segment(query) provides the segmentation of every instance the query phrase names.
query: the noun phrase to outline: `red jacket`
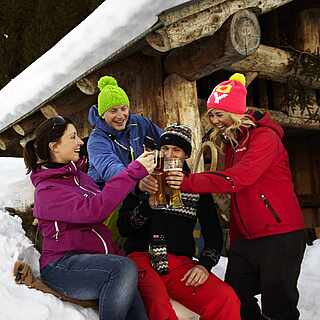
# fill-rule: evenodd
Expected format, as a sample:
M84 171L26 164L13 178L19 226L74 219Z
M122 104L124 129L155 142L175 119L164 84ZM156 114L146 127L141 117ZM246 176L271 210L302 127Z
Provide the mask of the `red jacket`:
M183 191L195 193L231 193L231 241L241 238L250 239L271 235L285 233L304 228L303 216L294 191L287 153L281 141L283 134L282 128L271 120L268 114L265 114L261 120L257 121L257 127L250 129L240 140L239 146L235 150L228 144L226 150L226 157L225 170L207 173L190 174L184 178L182 186Z

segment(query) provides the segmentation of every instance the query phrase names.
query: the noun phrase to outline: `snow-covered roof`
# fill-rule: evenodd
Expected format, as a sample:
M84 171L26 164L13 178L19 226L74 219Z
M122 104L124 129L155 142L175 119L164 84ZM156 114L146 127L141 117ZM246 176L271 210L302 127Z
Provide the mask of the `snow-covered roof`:
M92 14L69 33L53 47L10 82L0 91L0 132L5 131L9 126L27 116L79 79L102 63L107 61L126 47L139 39L149 32L158 20L158 16L161 12L187 2L190 0L163 0L159 1L149 0L137 0L133 1L123 0L107 0L96 9Z

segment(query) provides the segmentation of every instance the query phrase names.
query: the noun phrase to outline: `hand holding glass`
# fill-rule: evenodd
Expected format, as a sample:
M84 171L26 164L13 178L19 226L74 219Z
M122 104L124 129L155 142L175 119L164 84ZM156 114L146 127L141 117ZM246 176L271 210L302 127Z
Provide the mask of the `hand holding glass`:
M165 159L164 160L164 170L166 174L166 177L168 172L177 171L182 171L183 169L183 160L178 158L167 158ZM181 197L181 191L178 189L176 189L169 187L169 207L174 208L179 208L183 207L183 203Z
M164 167L164 157L162 152L157 150L154 150L155 156L155 167L154 171L150 174L157 180L158 186L158 191L155 193L150 195L149 202L151 208L156 209L160 209L167 208L168 204L167 205L166 192L166 185Z

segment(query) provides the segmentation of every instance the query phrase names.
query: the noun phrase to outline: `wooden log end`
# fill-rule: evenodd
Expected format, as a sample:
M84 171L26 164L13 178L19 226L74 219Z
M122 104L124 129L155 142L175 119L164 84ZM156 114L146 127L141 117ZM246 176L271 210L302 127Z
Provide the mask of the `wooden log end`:
M2 151L6 151L7 149L7 145L3 139L1 137L0 139L0 148Z
M24 136L25 134L25 132L21 125L17 124L16 124L14 125L13 126L13 130L20 135Z
M256 16L252 11L246 10L242 10L235 13L232 18L230 26L230 39L233 46L236 51L241 55L245 57L251 54L256 51L260 43L261 36L261 32L259 22Z
M58 115L58 113L55 108L54 105L49 105L49 104L44 106L40 109L42 114L44 115L46 119L50 119L48 118L54 117Z
M147 35L146 38L147 43L154 49L160 52L166 52L170 50L171 48L170 41L167 35L165 30L159 29Z
M97 93L98 91L97 83L96 79L83 78L79 80L76 83L77 88L83 93L87 95L93 95Z

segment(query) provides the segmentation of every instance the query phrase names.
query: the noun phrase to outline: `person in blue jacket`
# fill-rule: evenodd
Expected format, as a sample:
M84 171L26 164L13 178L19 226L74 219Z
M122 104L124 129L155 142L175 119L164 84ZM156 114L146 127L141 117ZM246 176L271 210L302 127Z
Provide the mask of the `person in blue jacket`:
M110 179L126 167L132 161L144 152L144 142L146 138L154 140L155 144L159 143L160 137L162 130L150 120L140 115L130 113L130 104L129 99L125 91L118 86L116 79L110 76L104 76L99 79L98 84L100 91L98 98L98 104L91 107L89 111L88 119L92 127L94 128L89 137L87 147L89 158L89 169L88 173L96 182L99 186L103 187L104 183ZM144 192L149 192L156 191L156 184L152 176L148 176L139 183L139 189Z

